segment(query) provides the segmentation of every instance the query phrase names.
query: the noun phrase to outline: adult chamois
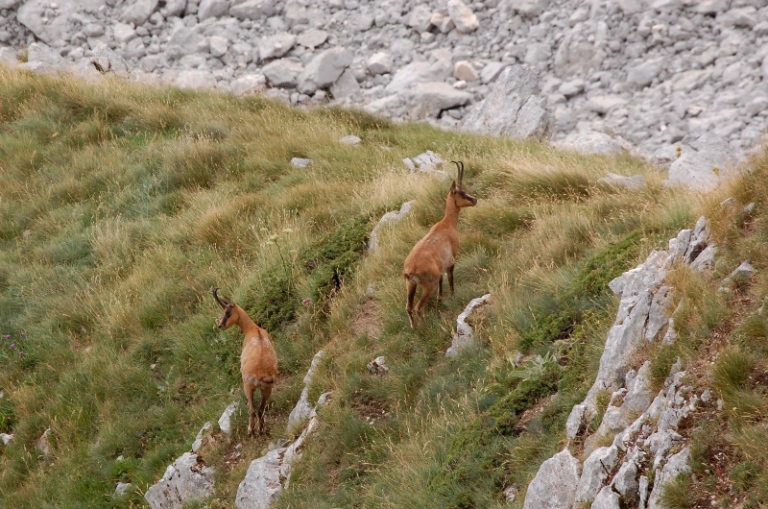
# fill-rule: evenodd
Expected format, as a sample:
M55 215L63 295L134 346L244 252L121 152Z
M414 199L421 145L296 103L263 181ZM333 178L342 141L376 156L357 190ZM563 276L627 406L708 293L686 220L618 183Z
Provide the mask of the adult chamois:
M254 322L241 307L233 303L227 298L218 296L218 288L213 288L212 293L217 303L223 308L224 312L217 325L220 330L225 330L234 325L238 326L242 331L244 335L240 360L240 368L242 376L244 391L249 405L249 419L248 434L253 437L254 431L254 420L258 416L259 434L264 432L264 412L276 380L277 370L277 357L268 333ZM259 389L261 393L261 400L257 411L255 411L253 398L255 389Z
M459 246L458 221L460 208L475 206L478 200L463 190L464 162L450 161L457 165L458 185L454 180L446 199L444 216L413 248L405 260L403 273L407 289L407 302L406 309L411 327L415 329L414 313L421 315L426 304L437 287L438 290L438 300L442 298L442 286L443 274L447 272L452 296L454 292L454 268ZM414 310L413 302L418 285L422 287L422 295Z

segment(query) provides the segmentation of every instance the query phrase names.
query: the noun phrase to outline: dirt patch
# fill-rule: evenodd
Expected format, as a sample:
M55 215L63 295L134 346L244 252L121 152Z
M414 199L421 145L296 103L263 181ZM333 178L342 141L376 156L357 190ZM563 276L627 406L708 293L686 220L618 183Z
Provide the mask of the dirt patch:
M351 403L351 407L358 416L370 424L373 424L380 419L387 418L391 415L386 402L364 397L359 390L353 397Z
M370 339L377 339L381 336L382 322L381 310L377 301L373 299L368 299L358 311L353 320L352 325L353 332L357 336L367 335Z
M516 426L515 425L515 430L521 433L527 431L527 426L530 421L540 414L544 409L548 407L556 395L553 394L540 400L533 406L522 413Z

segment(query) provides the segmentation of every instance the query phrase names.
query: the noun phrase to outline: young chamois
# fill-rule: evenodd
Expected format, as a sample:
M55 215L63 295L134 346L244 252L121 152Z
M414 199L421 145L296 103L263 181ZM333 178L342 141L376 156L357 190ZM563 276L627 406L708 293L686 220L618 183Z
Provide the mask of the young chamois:
M452 161L458 168L458 186L454 180L447 196L444 216L413 248L405 260L403 275L406 281L407 293L407 302L406 309L411 327L415 327L414 313L421 315L427 302L437 288L439 301L442 297L442 288L443 274L447 272L452 296L454 292L454 268L459 246L458 227L459 212L461 208L476 205L477 199L463 191L463 182L464 166L462 162ZM418 285L422 287L422 296L415 308L413 303Z
M223 308L224 312L218 323L218 328L223 331L234 325L238 325L244 334L240 363L243 385L249 408L249 419L248 434L253 437L254 431L254 420L258 416L259 434L264 432L264 421L263 416L267 403L276 380L277 370L277 357L268 333L253 322L243 309L226 298L218 296L218 288L213 288L213 296L218 304ZM261 393L261 401L257 412L255 411L253 398L255 389L259 389Z

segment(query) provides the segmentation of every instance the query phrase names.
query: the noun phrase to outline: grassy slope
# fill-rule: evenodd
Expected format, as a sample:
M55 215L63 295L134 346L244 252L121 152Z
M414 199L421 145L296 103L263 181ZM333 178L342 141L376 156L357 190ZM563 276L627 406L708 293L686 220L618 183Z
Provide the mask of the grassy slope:
M230 401L241 400L237 368L239 340L235 332L218 333L212 325L219 312L208 291L215 283L248 309L274 335L282 374L267 413L273 439L280 438L312 355L322 347L330 352L313 386L313 395L334 390L333 402L321 411L323 426L300 463L278 507L490 507L503 505L500 490L514 483L524 487L543 458L562 445L564 418L591 383L616 303L604 284L695 220L702 205L681 192L664 189L655 171L630 158L585 157L559 153L544 146L437 131L422 125L395 126L365 114L329 109L301 113L265 100L141 87L113 81L97 86L0 69L0 384L0 432L15 432L15 441L0 450L0 505L12 507L142 507L142 493L191 442L204 421L215 420ZM408 328L400 270L407 251L441 215L447 184L427 176L408 175L400 160L427 150L467 163L466 183L481 202L461 215L462 253L456 269L457 295L430 309L424 326L415 332ZM219 471L214 507L230 507L249 461L262 453L270 438L244 441L245 415L239 412L233 438L218 436L202 453ZM492 290L495 302L474 321L482 346L450 361L443 357L455 318L470 298ZM760 263L765 255L747 232L722 219L715 226L731 262L747 251ZM384 229L377 253L361 257L366 237L380 215L416 198L415 211L402 223ZM606 190L595 181L608 172L646 175L650 187L636 191ZM716 295L713 283L689 275L678 282L693 294ZM727 319L727 305L690 313L690 331L700 331L704 315ZM382 354L392 368L386 378L369 376L364 364ZM660 360L681 353L693 362L700 357L697 342L687 341ZM53 454L43 458L33 445L48 427ZM132 481L136 490L120 501L111 496L117 481ZM348 133L362 137L361 146L341 146L337 140ZM313 158L309 169L292 168L291 157ZM522 367L512 363L518 350L528 355ZM740 197L747 200L757 187L745 184ZM365 297L371 283L376 296Z

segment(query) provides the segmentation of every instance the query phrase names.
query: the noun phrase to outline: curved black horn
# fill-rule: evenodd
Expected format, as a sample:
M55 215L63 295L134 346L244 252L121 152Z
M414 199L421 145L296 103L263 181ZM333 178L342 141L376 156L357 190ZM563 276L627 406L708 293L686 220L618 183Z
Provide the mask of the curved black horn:
M219 288L217 287L213 288L212 292L213 296L219 305L223 308L225 308L228 303L228 299L224 298L224 301L219 297L218 292Z
M463 176L464 172L464 165L462 161L450 161L453 163L457 166L457 171L458 189L462 189Z

